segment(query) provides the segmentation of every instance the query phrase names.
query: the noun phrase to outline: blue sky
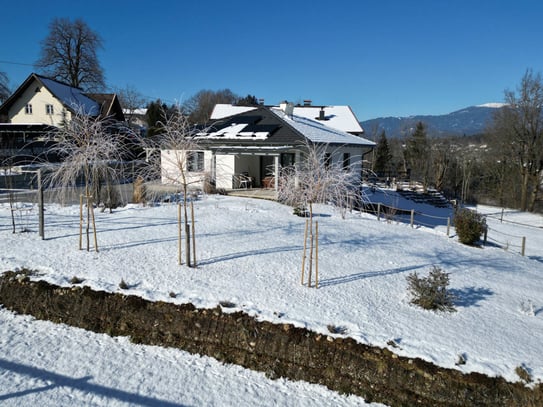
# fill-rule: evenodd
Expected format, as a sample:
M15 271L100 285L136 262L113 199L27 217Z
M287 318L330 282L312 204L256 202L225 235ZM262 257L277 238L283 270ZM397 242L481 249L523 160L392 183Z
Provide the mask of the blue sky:
M227 88L242 96L251 94L271 105L284 100L299 102L309 98L317 105L350 105L360 121L382 116L448 113L470 105L503 101L504 89L515 90L526 69L543 72L543 2L536 0L498 1L491 0L345 1L257 1L148 1L41 1L27 0L2 4L0 71L7 73L11 87L17 87L34 69L31 65L38 59L41 41L47 36L49 24L54 17L81 18L104 39L104 49L98 54L109 86L113 88L133 87L151 100L159 98L169 103L182 102L202 89L217 90Z

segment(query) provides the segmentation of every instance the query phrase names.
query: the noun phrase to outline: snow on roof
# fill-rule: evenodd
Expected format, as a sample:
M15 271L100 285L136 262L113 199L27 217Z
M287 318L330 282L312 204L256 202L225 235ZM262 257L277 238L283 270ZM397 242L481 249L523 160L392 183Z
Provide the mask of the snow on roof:
M361 125L349 106L323 106L325 120L322 120L322 123L327 126L341 131L355 133L364 133ZM257 107L251 106L236 106L229 104L216 104L211 115L211 119L220 119L249 111L256 110ZM314 120L320 116L321 106L294 106L294 115ZM280 106L275 106L271 108L280 108Z
M307 118L308 119L316 120L320 115L321 107L324 111L325 120L321 122L329 127L346 132L358 133L362 133L363 130L359 122L349 106L294 106L294 115Z
M216 104L212 112L210 119L220 119L238 114L243 113L257 109L253 106L236 106L229 104Z
M255 139L264 140L269 136L269 132L262 132L242 131L250 125L247 123L234 123L229 126L221 129L217 131L209 133L203 132L198 133L197 137L209 139Z
M301 133L311 141L315 143L323 143L347 145L373 146L376 144L369 140L363 138L325 125L322 121L311 119L294 114L289 117L281 108L271 108L270 110Z
M147 112L147 108L141 108L133 109L123 108L123 113L126 115L131 115L129 114L138 115L145 115Z
M100 105L95 101L87 96L79 89L39 75L39 79L48 90L67 107L77 112L80 111L84 114L92 116L96 116L100 114Z

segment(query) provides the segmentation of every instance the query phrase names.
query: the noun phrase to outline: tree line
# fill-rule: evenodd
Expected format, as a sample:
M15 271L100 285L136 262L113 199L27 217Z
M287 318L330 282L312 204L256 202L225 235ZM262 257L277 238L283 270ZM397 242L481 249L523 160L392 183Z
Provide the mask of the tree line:
M543 198L541 192L543 181L543 81L540 74L527 69L516 90L505 90L505 105L497 110L484 133L476 136L453 136L445 138L428 138L425 123L419 122L412 133L404 138L388 138L384 131L378 135L371 165L374 172L381 177L393 177L421 182L424 188L433 187L444 192L448 196L466 203L480 203L519 209L523 211L543 211Z

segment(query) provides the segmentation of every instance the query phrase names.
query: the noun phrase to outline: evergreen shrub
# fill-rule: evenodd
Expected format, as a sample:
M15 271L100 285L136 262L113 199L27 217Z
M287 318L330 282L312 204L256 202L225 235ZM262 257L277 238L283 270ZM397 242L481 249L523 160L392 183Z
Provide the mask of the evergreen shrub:
M464 208L457 210L454 219L454 225L460 242L469 245L474 245L481 237L484 233L487 227L485 218L480 214L474 211Z

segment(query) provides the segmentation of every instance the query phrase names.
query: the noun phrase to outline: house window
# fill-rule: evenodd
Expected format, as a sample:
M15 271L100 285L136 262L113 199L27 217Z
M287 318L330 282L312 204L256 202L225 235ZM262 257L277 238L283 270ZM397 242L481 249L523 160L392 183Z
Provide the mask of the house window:
M350 153L344 153L343 156L343 169L346 171L348 171L350 167Z
M331 165L331 153L325 153L324 156L324 165L325 169L329 169Z
M204 171L204 152L202 151L192 151L188 153L187 162L187 168L188 172L200 172Z
M51 104L46 104L46 114L49 115L53 115L54 113L53 105Z
M287 167L291 166L295 164L295 155L291 153L282 153L280 159L282 168L283 167Z
M25 109L25 114L32 114L32 104L26 104Z

